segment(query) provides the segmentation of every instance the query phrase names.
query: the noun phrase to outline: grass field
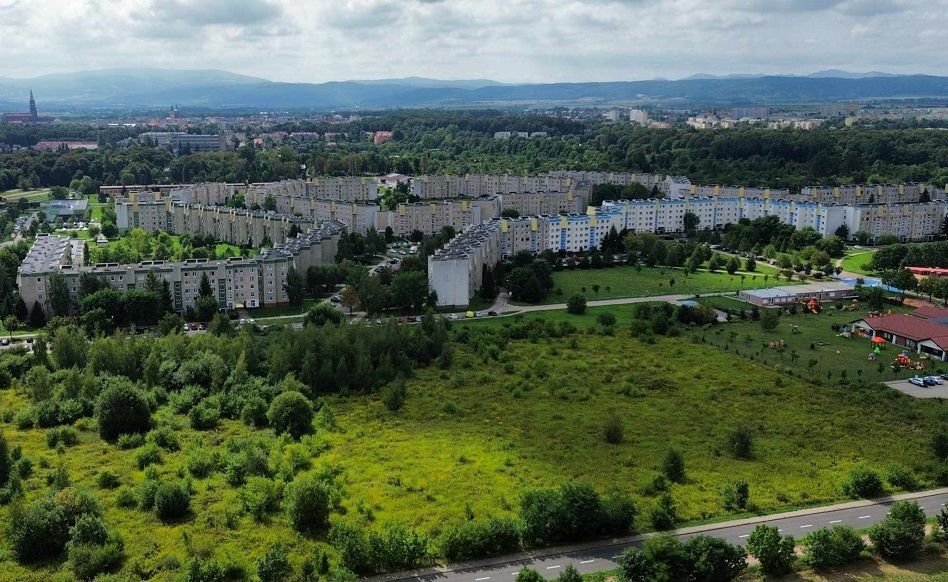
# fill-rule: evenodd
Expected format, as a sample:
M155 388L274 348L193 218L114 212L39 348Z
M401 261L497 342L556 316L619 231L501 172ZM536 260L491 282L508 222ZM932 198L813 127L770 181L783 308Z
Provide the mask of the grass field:
M743 288L761 288L788 284L784 279L777 280L771 273L741 273L730 275L723 271L714 273L700 271L686 275L682 269L618 266L614 268L582 270L566 270L553 273L554 289L542 303L563 303L574 293L584 294L588 300L675 294L696 294L739 290ZM593 291L592 284L600 285L598 293Z
M863 462L880 470L895 462L919 471L928 462L931 427L948 417L948 409L936 402L916 401L884 388L815 387L715 348L677 339L662 339L650 346L619 333L614 337L585 334L548 342L514 342L501 362L487 363L466 349L457 350L453 369L428 368L409 381L406 405L397 414L387 411L377 396L331 397L340 431L320 431L297 446L317 469L331 467L342 473L344 518L379 525L395 520L436 535L445 524L464 519L466 503L477 517L513 514L522 491L574 480L591 483L602 491L617 489L632 493L646 511L656 499L643 493L643 483L654 476L668 447L683 451L688 480L671 488L683 522L725 517L718 490L726 483L740 478L750 482L752 503L766 511L841 500L840 486L852 465ZM80 443L60 455L47 447L41 429L19 430L8 422L1 425L9 441L33 459L36 472L25 484L29 497L46 489L46 477L62 463L74 484L94 490L104 506L106 520L126 538L126 572L159 570L156 579L172 579L172 572L161 572L159 565L185 561L186 548L253 560L274 540L288 544L297 560L320 541L293 535L279 513L259 525L236 514L239 493L218 473L194 482L196 515L180 524L162 524L151 513L116 507L116 490L97 489L94 476L105 468L115 473L124 485L137 486L144 474L135 466L134 453L104 443L92 432L81 432ZM162 408L157 417L180 428L181 452L163 452L162 475L175 476L195 449L222 451L228 437L252 435L252 430L232 420L207 433L187 429L187 419ZM737 460L724 453L725 435L736 426L749 426L754 436L754 460ZM0 579L43 580L60 566L56 564L31 570L2 559ZM625 443L607 445L601 435L604 416L614 413L624 420ZM258 431L271 450L271 464L289 455L289 442ZM2 409L20 410L25 399L10 390L0 392ZM6 524L9 507L0 509L0 527Z
M841 265L844 271L854 273L866 275L872 274L863 266L875 255L876 250L855 249L851 249L852 252L843 259Z
M25 198L30 201L45 201L49 199L49 188L38 188L40 189L24 190L20 190L16 189L0 192L0 197L10 202Z

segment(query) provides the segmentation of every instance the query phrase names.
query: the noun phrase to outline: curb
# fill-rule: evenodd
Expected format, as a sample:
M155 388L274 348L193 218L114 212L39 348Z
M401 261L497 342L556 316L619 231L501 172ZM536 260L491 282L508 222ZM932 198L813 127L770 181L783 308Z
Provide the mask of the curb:
M556 555L627 545L642 541L656 533L647 533L620 538L616 538L566 546L560 546L487 558L432 567L407 572L403 572L364 578L368 582L394 582L414 579L427 576L447 574L461 570L494 566L516 562L530 561ZM859 500L828 506L821 506L781 513L688 527L664 532L676 536L712 532L717 530L754 524L762 524L772 521L789 518L820 514L843 510L948 494L948 487L924 491L901 494L868 500Z

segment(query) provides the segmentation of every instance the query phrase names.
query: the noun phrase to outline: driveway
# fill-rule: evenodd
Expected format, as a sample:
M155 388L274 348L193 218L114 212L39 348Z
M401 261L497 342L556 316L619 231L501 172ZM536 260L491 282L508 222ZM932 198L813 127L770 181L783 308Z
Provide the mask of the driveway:
M920 387L910 383L906 380L898 380L894 381L885 382L886 385L915 398L935 398L948 399L948 380L944 384L928 387Z

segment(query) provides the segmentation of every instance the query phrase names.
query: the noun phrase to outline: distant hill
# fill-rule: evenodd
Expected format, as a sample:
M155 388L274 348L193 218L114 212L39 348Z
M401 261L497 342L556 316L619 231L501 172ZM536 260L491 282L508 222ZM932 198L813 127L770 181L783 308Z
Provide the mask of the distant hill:
M157 108L176 104L184 107L254 109L324 109L366 108L590 105L597 106L628 105L637 103L711 105L766 104L845 101L918 97L948 98L948 77L824 71L808 76L757 76L699 77L679 80L659 80L620 82L531 84L509 85L486 80L443 81L418 77L321 83L283 83L216 70L186 71L156 69L117 69L44 76L31 79L0 79L0 102L23 103L13 110L25 109L29 88L34 90L41 111L123 108Z

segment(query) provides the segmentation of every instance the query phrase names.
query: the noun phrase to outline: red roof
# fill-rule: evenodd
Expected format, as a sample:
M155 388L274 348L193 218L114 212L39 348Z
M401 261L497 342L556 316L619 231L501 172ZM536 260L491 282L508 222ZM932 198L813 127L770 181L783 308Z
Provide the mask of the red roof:
M911 315L925 319L935 319L948 318L948 308L945 308L933 306L923 306L916 309Z
M902 337L918 341L929 339L942 338L948 341L948 326L932 322L906 314L897 314L887 316L869 317L864 320L871 328L877 331L884 331Z

